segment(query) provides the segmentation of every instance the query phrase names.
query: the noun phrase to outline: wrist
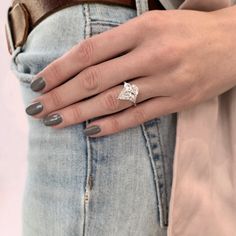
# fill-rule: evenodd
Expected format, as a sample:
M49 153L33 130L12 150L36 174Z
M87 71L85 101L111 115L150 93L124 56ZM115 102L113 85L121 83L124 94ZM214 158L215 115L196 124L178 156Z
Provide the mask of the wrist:
M225 51L226 49L226 54L228 54L228 61L227 61L223 63L227 63L232 64L231 71L228 71L229 73L231 72L232 76L229 80L236 85L236 44L235 46L236 38L236 5L230 7L224 8L210 13L215 17L220 34L221 45L224 45Z
M234 35L236 35L235 31L236 27L236 5L233 5L233 6L225 8L220 9L209 13L216 17L215 18L217 23L221 28L223 30L226 32L228 32L232 33L232 37Z

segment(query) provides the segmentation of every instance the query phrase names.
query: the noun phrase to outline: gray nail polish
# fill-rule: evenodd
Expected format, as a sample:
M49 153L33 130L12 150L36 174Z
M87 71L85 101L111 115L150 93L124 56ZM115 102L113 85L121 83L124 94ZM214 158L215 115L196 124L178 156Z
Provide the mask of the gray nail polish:
M48 116L43 119L43 121L44 125L49 126L56 125L62 122L62 117L58 114L55 114Z
M37 91L42 90L45 86L46 84L43 78L41 77L38 78L31 82L30 86L33 91Z
M101 129L99 126L95 125L90 127L89 127L83 130L84 134L88 136L89 135L93 135L98 133L102 130Z
M29 115L34 115L40 113L43 109L43 105L39 102L35 102L37 103L34 103L28 106L25 110L25 112Z

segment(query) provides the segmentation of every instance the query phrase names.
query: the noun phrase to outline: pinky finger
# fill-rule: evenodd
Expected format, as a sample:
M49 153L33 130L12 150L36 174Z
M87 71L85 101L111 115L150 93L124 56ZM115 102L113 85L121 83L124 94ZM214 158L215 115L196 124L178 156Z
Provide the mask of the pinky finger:
M126 129L134 127L139 125L147 121L158 117L164 115L174 112L175 106L174 100L170 97L156 97L147 100L143 102L137 104L137 106L133 106L122 111L105 117L92 122L88 125L84 131L84 133L90 137L98 137L116 133Z

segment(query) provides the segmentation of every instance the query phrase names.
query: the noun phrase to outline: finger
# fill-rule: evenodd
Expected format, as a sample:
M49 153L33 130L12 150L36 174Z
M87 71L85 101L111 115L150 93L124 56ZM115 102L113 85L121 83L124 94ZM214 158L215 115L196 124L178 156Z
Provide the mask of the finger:
M65 108L80 100L79 105L83 102L84 98L88 98L86 102L87 109L92 113L85 117L88 119L95 117L99 114L99 115L110 114L109 111L117 112L118 111L126 108L119 105L115 99L121 91L123 89L123 85L114 86L108 85L109 89L102 88L103 92L97 91L96 96L90 96L97 90L89 90L87 84L85 90L83 84L84 82L76 84L71 80L65 84L60 86L41 96L33 100L32 105L36 102L40 102L43 106L43 110L39 113L34 115L35 118L42 118L51 113L60 110L61 108ZM137 103L144 100L152 97L161 96L166 93L166 89L163 80L157 81L157 79L153 77L141 77L130 81L134 84L139 87L139 93L137 97ZM77 123L80 121L72 120L73 123ZM111 78L106 78L110 81L111 81ZM109 103L112 108L109 108ZM103 104L105 100L105 107ZM132 105L131 101L128 103ZM29 111L26 113L30 115ZM117 107L117 109L114 108Z
M46 117L47 121L52 114L52 116L56 113L62 117L62 121L59 125L58 123L56 128L63 128L67 126L83 122L83 121L102 116L118 112L129 107L133 105L131 101L117 99L119 94L123 88L123 86L119 85L100 94L91 98L72 105L60 110L53 112ZM145 86L145 79L138 79L135 85L139 86L140 90L137 98L136 103L140 103L146 99L149 99L151 94L144 90Z
M47 111L47 113L57 110L84 99L102 92L114 86L122 83L122 82L142 75L143 71L142 65L136 69L133 63L136 53L132 52L133 53L127 54L122 56L99 64L94 66L89 67L81 72L77 76L63 84L36 98L32 102L41 100L45 104L44 108L45 112L40 113L39 117L45 116ZM143 64L141 58L137 58L136 63Z
M32 89L34 83L37 78L42 77L45 82L45 87L40 91L44 93L52 88L57 86L75 75L87 67L96 64L114 57L119 55L134 48L138 38L138 31L134 29L138 27L136 22L137 20L133 18L128 21L124 24L122 24L102 33L94 35L91 37L82 41L74 46L69 51L59 58L55 60L51 63L39 73L37 74L35 79L32 80L31 87Z
M97 120L92 122L88 125L84 131L85 135L87 132L90 137L98 137L116 133L129 128L135 127L147 121L158 117L164 115L175 112L175 100L170 97L155 97L140 103L136 107L134 106L112 115ZM93 131L99 132L95 134L92 134Z

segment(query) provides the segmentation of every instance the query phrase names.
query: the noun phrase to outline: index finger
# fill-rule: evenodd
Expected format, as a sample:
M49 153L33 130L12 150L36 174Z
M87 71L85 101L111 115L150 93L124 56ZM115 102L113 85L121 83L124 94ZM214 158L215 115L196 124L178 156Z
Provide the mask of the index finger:
M74 76L87 67L104 61L130 50L135 47L138 37L138 32L137 27L138 22L137 17L135 17L120 25L99 34L94 35L89 38L83 40L74 46L67 52L63 55L51 63L35 76L31 83L31 89L35 91L40 91L44 93L59 85ZM44 81L41 79L41 83L36 83L37 78L43 78Z

